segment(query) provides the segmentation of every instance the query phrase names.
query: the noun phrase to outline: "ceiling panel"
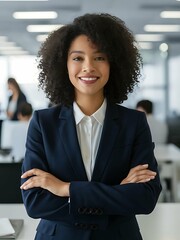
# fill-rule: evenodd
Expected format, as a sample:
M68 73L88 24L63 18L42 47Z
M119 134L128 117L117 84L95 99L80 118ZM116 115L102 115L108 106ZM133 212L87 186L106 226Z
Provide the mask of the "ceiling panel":
M180 10L180 3L175 0L133 0L90 0L60 0L38 1L5 1L0 1L0 36L7 36L8 41L15 42L17 46L21 47L30 54L36 55L41 44L36 39L37 33L31 33L26 30L27 24L66 24L72 21L74 17L81 15L88 12L107 12L117 16L124 20L133 33L136 34L144 33L144 24L180 24L180 19L164 19L160 18L160 12L164 10ZM56 11L58 14L58 18L53 20L18 20L13 18L12 15L14 11ZM171 45L175 41L177 47L173 54L180 54L180 48L178 44L180 41L180 31L175 33L164 33L165 41ZM159 43L159 42L153 45L156 50ZM0 56L2 53L0 49Z

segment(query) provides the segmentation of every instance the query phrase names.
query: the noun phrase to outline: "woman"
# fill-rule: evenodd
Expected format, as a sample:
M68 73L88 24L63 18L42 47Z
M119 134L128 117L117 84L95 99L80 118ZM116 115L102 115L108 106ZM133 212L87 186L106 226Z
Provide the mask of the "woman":
M9 97L8 102L7 113L7 117L11 120L18 120L17 113L18 115L18 109L20 105L24 102L26 102L26 97L25 95L20 88L19 84L17 82L14 78L9 78L7 84L8 82L8 88L12 93L13 94Z
M111 239L116 240L138 240L142 239L135 216L137 214L148 214L154 210L161 188L156 162L153 152L154 145L152 141L149 128L144 113L128 109L117 104L124 101L137 83L140 73L141 59L137 49L134 44L134 38L121 20L108 14L87 14L75 19L72 24L67 25L57 30L51 34L43 45L39 53L40 60L39 64L40 72L39 78L40 84L49 98L49 100L57 105L51 108L34 112L28 132L25 159L23 163L22 185L21 185L23 200L28 213L33 218L42 218L37 230L35 240L69 240L73 239L82 240L107 240Z

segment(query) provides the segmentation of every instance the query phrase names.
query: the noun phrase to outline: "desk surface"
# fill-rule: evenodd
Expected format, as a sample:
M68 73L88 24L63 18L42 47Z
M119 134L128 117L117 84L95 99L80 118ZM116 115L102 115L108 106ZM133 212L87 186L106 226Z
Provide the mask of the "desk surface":
M29 217L28 216L25 209L23 204L0 204L0 217L5 217L11 219L24 219L24 225L17 239L18 240L33 240L35 235L36 229L36 227L39 221L38 219L33 219Z
M158 203L154 211L149 215L141 215L137 216L137 217L143 237L143 239L148 240L179 240L180 238L179 230L180 218L180 203ZM35 220L28 217L24 208L24 204L0 204L0 217L17 218L24 218L24 226L17 240L32 240L35 234L37 223L38 225L39 219Z
M156 157L158 161L171 161L175 162L180 163L180 147L179 149L176 145L172 144L158 144L154 146L156 147L155 148L154 152L155 156Z
M158 203L154 211L149 215L140 215L137 217L140 227L142 235L144 240L179 240L180 238L180 208L180 203Z

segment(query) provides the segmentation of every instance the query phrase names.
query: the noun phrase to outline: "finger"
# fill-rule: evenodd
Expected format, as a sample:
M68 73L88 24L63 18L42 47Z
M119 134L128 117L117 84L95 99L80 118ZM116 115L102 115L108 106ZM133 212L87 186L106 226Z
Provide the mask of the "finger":
M136 170L135 172L130 173L128 177L132 177L130 178L137 176L143 175L156 176L157 173L148 169L144 169L140 170Z
M39 175L43 173L45 171L43 171L39 169L34 168L30 170L29 170L22 174L21 178L25 178L30 177L35 175Z
M143 179L143 180L136 182L139 183L145 183L150 181L152 179Z
M25 190L36 187L41 187L37 185L37 186L33 183L31 182L29 183L23 184L23 185L19 187L24 190Z
M148 182L154 179L156 177L149 177L151 178L146 178L142 179L136 183L141 183Z
M148 164L143 164L145 165L139 165L135 167L130 169L129 174L135 173L135 172L147 169L148 168Z
M41 187L41 180L37 177L33 177L29 179L20 186L20 188L26 190L30 188L37 187Z
M29 183L30 184L26 183L22 185L21 184L20 189L25 190L29 189L31 184Z
M135 176L132 180L131 182L136 183L140 182L144 182L149 181L155 178L155 176L143 175L139 175L141 176Z
M149 165L148 164L144 164L142 165L138 165L135 167L131 168L132 171L142 170L143 169L147 169Z
M155 176L157 173L153 171L146 169L148 170L140 170L133 174L136 175L146 175Z
M147 178L155 177L156 176L156 172L155 172L148 170L139 170L133 173L130 173L126 179L128 180L126 181L133 182L138 180L136 179L140 179L143 178L144 180L145 176Z

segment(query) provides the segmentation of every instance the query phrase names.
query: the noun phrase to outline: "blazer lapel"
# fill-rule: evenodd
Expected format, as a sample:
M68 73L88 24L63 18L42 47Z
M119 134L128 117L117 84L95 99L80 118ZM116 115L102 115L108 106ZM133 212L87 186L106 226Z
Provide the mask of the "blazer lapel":
M119 131L119 124L117 124L117 118L119 118L117 112L117 106L115 105L109 105L108 103L107 107L102 134L100 143L97 155L94 169L92 177L92 181L100 181L101 178L107 165L110 160L110 158L109 157L115 142L117 135Z
M75 173L76 177L79 181L87 181L87 177L84 166L78 141L77 135L75 122L73 113L73 109L72 107L68 108L63 106L60 115L60 126L59 128L60 132L60 136L63 144L70 163Z

